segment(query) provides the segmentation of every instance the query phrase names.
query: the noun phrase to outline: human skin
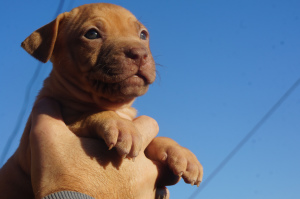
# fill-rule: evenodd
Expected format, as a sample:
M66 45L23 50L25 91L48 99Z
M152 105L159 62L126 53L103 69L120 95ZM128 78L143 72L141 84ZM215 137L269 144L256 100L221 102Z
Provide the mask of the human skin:
M94 197L101 196L101 198L160 198L169 198L169 191L162 185L173 184L180 180L170 172L164 166L150 160L142 152L137 156L134 161L127 159L121 159L115 150L108 151L103 141L94 139L78 137L68 129L61 117L59 106L52 100L45 99L35 105L32 114L32 119L33 123L30 135L31 157L31 178L33 190L36 198L41 198L51 193L64 190L69 190L76 191L87 194ZM143 152L145 149L158 132L158 126L155 120L146 116L141 116L134 120L135 125L143 134ZM104 151L110 154L103 154ZM161 179L170 179L163 181Z

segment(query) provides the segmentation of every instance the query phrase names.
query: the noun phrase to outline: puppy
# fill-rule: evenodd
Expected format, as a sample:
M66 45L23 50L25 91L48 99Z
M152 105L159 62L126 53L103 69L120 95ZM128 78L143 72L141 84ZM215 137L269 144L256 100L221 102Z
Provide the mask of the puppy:
M77 136L100 138L104 140L109 150L114 148L121 158L135 158L141 150L141 136L131 121L136 117L136 110L131 106L135 98L146 93L150 84L154 83L156 74L155 65L149 46L149 31L127 10L116 5L100 3L84 5L65 13L60 14L55 20L35 31L22 43L22 47L35 58L43 62L51 61L54 67L48 78L44 81L44 85L38 96L37 101L45 97L50 97L60 103L63 117L66 124ZM202 179L202 167L195 156L189 151L183 148L184 152L173 146L178 145L173 140L163 138L153 140L146 150L147 157L168 164L169 168L177 175L182 176L187 183L199 185ZM31 119L29 118L22 137L18 150L27 151L27 156L30 157L29 138ZM30 158L26 158L27 162L21 157L15 157L17 163L24 172L29 174Z

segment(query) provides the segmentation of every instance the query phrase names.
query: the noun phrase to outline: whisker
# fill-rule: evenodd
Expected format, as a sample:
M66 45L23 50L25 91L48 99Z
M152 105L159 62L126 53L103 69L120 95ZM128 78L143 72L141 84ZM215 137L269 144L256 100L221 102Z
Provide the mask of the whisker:
M156 66L165 67L165 66L156 62L155 63Z
M158 70L155 70L157 78L156 77L155 82L158 82L159 85L161 81L161 76Z

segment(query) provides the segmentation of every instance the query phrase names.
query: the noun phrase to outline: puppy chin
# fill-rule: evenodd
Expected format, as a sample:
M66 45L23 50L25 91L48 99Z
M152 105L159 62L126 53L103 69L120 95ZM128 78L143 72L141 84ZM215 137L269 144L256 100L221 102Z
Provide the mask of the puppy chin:
M138 97L144 95L148 90L149 86L137 87L133 87L134 86L130 87L126 87L121 89L120 93L124 95L121 96L124 96L125 100L126 98L128 99Z
M112 100L111 101L120 103L121 102L127 103L127 102L132 100L137 97L144 95L148 90L149 86L147 85L129 85L131 86L125 85L120 85L120 87L116 90L112 89L109 95L106 95L108 99Z
M98 106L100 108L106 110L115 110L119 108L121 108L125 106L131 106L136 97L143 95L148 91L149 85L150 84L145 84L145 81L142 85L139 80L137 81L134 79L129 79L120 83L111 84L99 83L98 84L95 90L95 86L92 93L95 102Z

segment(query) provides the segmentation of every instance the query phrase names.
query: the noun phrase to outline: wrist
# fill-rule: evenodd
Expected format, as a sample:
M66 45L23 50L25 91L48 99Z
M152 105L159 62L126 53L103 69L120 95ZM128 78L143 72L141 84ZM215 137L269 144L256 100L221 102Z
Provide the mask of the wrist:
M57 192L46 196L41 199L57 199L61 198L66 199L79 198L90 199L94 199L94 198L88 195L77 192L71 191L60 191L62 192Z
M34 198L33 195L31 183L30 176L24 172L18 164L14 161L13 157L11 157L3 166L0 170L0 192L1 198L5 199L16 198Z
M72 193L79 193L84 194L95 197L96 196L96 192L94 190L90 185L94 183L89 183L85 182L81 179L76 177L73 176L75 175L69 175L71 176L60 174L56 174L55 173L56 177L50 178L46 178L45 180L41 179L38 183L33 183L33 190L36 199L45 199L49 198L50 199L57 195L57 193L64 194L66 191L68 196ZM64 198L63 196L64 199L68 199L68 197ZM52 196L50 197L46 197L50 195Z

